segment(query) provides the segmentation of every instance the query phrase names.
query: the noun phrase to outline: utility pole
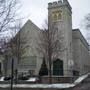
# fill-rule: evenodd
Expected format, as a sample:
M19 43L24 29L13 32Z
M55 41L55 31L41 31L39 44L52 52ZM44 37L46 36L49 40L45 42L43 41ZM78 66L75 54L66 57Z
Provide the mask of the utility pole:
M11 68L11 89L9 90L13 90L13 80L14 68L14 59L12 57Z

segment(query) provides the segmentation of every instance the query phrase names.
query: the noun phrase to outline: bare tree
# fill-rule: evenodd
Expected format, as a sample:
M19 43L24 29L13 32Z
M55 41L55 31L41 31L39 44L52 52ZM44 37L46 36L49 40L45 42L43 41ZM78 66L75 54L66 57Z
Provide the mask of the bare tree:
M28 41L26 36L24 35L22 35L22 33L21 26L18 27L19 30L17 34L17 28L14 33L14 35L16 31L16 36L15 34L13 38L13 33L12 35L13 39L12 37L10 45L12 46L10 46L12 49L13 56L14 55L17 57L18 61L18 63L26 51L26 48L30 47L29 46L28 44L27 46L27 41Z
M8 67L7 69L7 64L11 62L10 61L12 58L16 60L13 61L17 63L16 67L17 66L22 58L22 57L26 51L26 48L30 46L27 45L27 40L26 36L22 36L21 24L20 23L18 24L14 27L13 26L11 33L10 31L10 36L6 37L3 37L2 42L1 40L2 45L1 43L2 54L4 57L5 58L4 62L5 70L4 68L5 72L5 75L7 75L7 71ZM18 69L18 68L19 67L15 68Z
M52 68L52 63L53 59L58 57L60 55L61 45L63 38L60 32L62 31L58 30L57 26L54 22L53 24L49 23L47 25L47 22L45 26L47 26L45 29L40 31L39 40L41 40L37 42L39 43L38 46L39 53L40 51L43 55L44 56L46 57L48 62L49 76L50 78L49 83L53 82L52 81L51 79L52 75L52 71L51 66Z
M15 24L17 17L17 9L19 4L18 4L17 0L0 0L0 33L1 31L5 31L9 30L9 28Z
M90 13L86 15L85 20L86 20L85 25L87 29L90 29Z
M1 48L2 52L3 50L3 56L7 57L6 56L6 51L7 53L10 48L9 45L10 47L10 43L11 39L10 41L11 36L10 31L14 31L13 32L15 31L11 28L15 28L15 27L17 24L18 19L19 21L18 16L18 10L20 3L19 5L19 0L0 0L0 37L1 35L0 39L3 39L1 43L3 43L3 45L1 45L2 50ZM16 34L15 32L14 35Z
M87 35L86 36L87 40L89 43L90 45L90 13L85 16L84 24L86 31Z
M20 28L17 23L17 22L22 19L18 18L18 12L20 7L19 0L0 0L0 36L2 35L1 39L3 38L2 44L3 42L4 44L0 47L3 49L1 49L3 52L3 56L7 57L9 56L11 57L16 56L18 59L19 62L20 53L21 49L20 51L21 46L22 45L20 45L22 41L21 41L19 37L20 37L18 33L17 37L18 35L17 39L15 35L16 35L16 34L20 29ZM8 36L7 34L8 32ZM23 51L24 53L24 50Z
M4 71L3 72L6 77L7 70L7 68L8 56L9 52L8 54L8 47L7 49L8 46L6 38L7 39L6 37L2 37L4 38L0 38L0 48L1 46L0 51L2 56L4 60L3 61L3 67Z

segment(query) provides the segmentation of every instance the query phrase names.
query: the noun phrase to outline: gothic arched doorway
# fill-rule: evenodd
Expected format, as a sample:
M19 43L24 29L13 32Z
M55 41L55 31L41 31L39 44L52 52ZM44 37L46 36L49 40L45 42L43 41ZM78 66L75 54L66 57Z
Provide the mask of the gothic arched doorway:
M56 59L53 63L53 75L63 75L63 61L59 59Z

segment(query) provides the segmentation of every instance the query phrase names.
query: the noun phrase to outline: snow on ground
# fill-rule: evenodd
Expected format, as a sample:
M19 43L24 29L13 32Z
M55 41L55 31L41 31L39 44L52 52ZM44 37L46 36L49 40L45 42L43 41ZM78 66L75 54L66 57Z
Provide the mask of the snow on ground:
M2 77L1 76L0 81L4 81L4 78L6 77Z
M65 88L68 88L76 86L74 84L66 83L64 84L53 84L52 83L51 88L63 88L61 89Z
M25 80L29 82L33 82L37 81L37 78L35 77L31 78L30 78L27 80Z
M22 87L25 88L61 88L59 89L67 88L74 87L74 84L70 84L66 83L68 84L38 84L34 85L36 84L31 84L27 85L25 84L14 86L20 88Z
M10 84L0 84L0 88L6 88L10 87Z
M74 83L67 83L53 84L19 84L13 85L13 87L22 88L56 88L60 89L69 88L73 87L80 83L85 79L89 76L87 75L90 75L90 73L82 76L80 76L77 80L76 79ZM0 88L6 88L10 87L10 84L0 84ZM35 81L37 79L35 78L31 78L27 81ZM3 76L0 80L3 81Z
M19 84L13 85L13 87L20 88L58 88L60 89L73 87L76 85L67 83L65 84ZM2 84L4 85L0 85L1 88L6 88L10 87L10 84Z
M78 84L88 77L89 74L85 74L87 75L80 76L77 80L75 80L74 84Z

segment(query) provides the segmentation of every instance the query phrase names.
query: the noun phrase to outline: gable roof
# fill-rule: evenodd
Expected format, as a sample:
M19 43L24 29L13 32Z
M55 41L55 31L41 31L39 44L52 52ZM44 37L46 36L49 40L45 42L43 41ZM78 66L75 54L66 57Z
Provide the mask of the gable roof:
M80 39L84 46L89 50L89 45L87 41L80 31L79 29L73 29L72 32L72 37L75 38Z

